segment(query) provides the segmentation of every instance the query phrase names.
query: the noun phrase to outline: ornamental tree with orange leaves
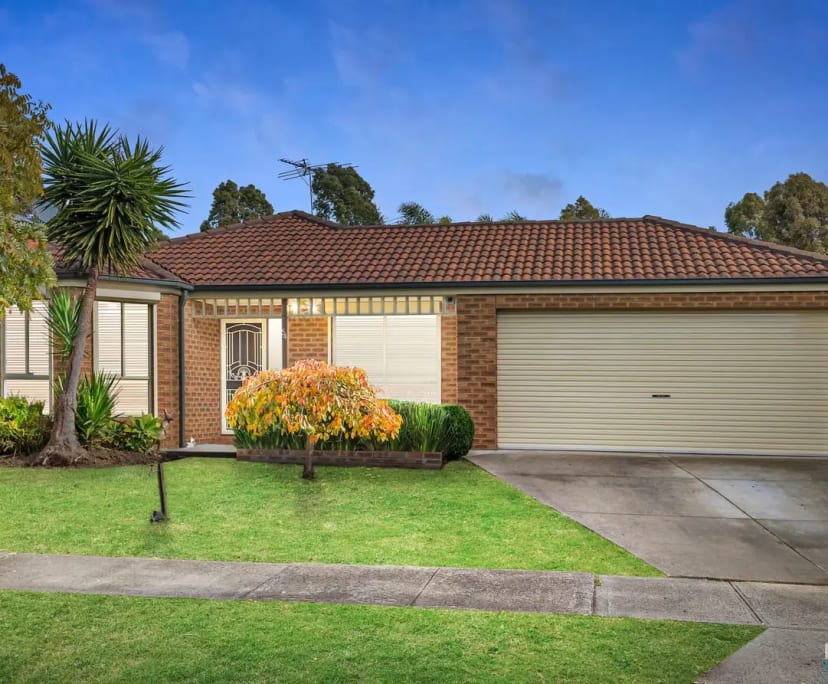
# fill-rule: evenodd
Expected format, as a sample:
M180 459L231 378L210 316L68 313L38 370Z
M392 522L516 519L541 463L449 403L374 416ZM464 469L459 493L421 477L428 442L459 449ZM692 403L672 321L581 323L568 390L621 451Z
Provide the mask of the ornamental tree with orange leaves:
M402 421L385 400L378 398L364 371L356 368L334 366L320 361L306 360L280 371L264 370L248 378L228 403L225 413L228 423L235 435L237 445L243 447L291 446L305 449L303 478L314 479L313 453L319 444L361 439L382 442L397 437Z

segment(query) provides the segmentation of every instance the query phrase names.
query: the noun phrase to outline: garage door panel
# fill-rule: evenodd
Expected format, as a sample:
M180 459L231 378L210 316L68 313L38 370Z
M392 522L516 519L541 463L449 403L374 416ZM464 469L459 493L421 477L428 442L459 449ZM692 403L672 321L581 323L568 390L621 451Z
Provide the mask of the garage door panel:
M498 429L500 446L583 448L636 448L759 453L825 453L828 448L828 315L820 312L556 313L505 312L498 315ZM670 394L670 398L652 398L652 394Z

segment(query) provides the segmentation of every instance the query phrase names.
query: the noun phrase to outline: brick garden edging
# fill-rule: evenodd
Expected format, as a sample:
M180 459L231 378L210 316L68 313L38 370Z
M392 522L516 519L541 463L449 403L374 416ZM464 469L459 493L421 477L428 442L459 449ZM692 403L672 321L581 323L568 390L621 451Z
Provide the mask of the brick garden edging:
M327 450L314 452L314 465L389 467L421 469L440 469L443 465L443 455L439 452L362 451L342 451ZM237 448L236 453L237 460L283 464L302 464L306 452L302 450L274 449L247 449Z

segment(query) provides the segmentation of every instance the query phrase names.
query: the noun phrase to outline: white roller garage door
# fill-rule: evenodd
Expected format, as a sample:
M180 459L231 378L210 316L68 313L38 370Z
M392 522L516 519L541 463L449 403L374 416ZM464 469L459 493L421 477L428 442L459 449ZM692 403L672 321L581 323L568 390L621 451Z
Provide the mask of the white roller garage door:
M400 315L396 316L342 316L334 319L333 330L332 356L335 364L362 368L373 385L381 390L384 397L389 398L440 403L441 385L440 323L437 315Z
M828 314L820 312L566 313L506 312L498 314L498 442L501 447L695 451L693 452L828 454Z

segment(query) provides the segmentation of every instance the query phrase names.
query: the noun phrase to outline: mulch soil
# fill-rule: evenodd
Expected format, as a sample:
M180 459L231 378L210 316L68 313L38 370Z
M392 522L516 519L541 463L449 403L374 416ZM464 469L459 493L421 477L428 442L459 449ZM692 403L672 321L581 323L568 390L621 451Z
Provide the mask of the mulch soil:
M51 459L45 466L27 459L8 455L0 455L0 467L58 467L93 468L131 465L154 464L159 462L160 458L158 454L148 454L95 447L88 450L86 455L76 462L72 463L61 459Z

